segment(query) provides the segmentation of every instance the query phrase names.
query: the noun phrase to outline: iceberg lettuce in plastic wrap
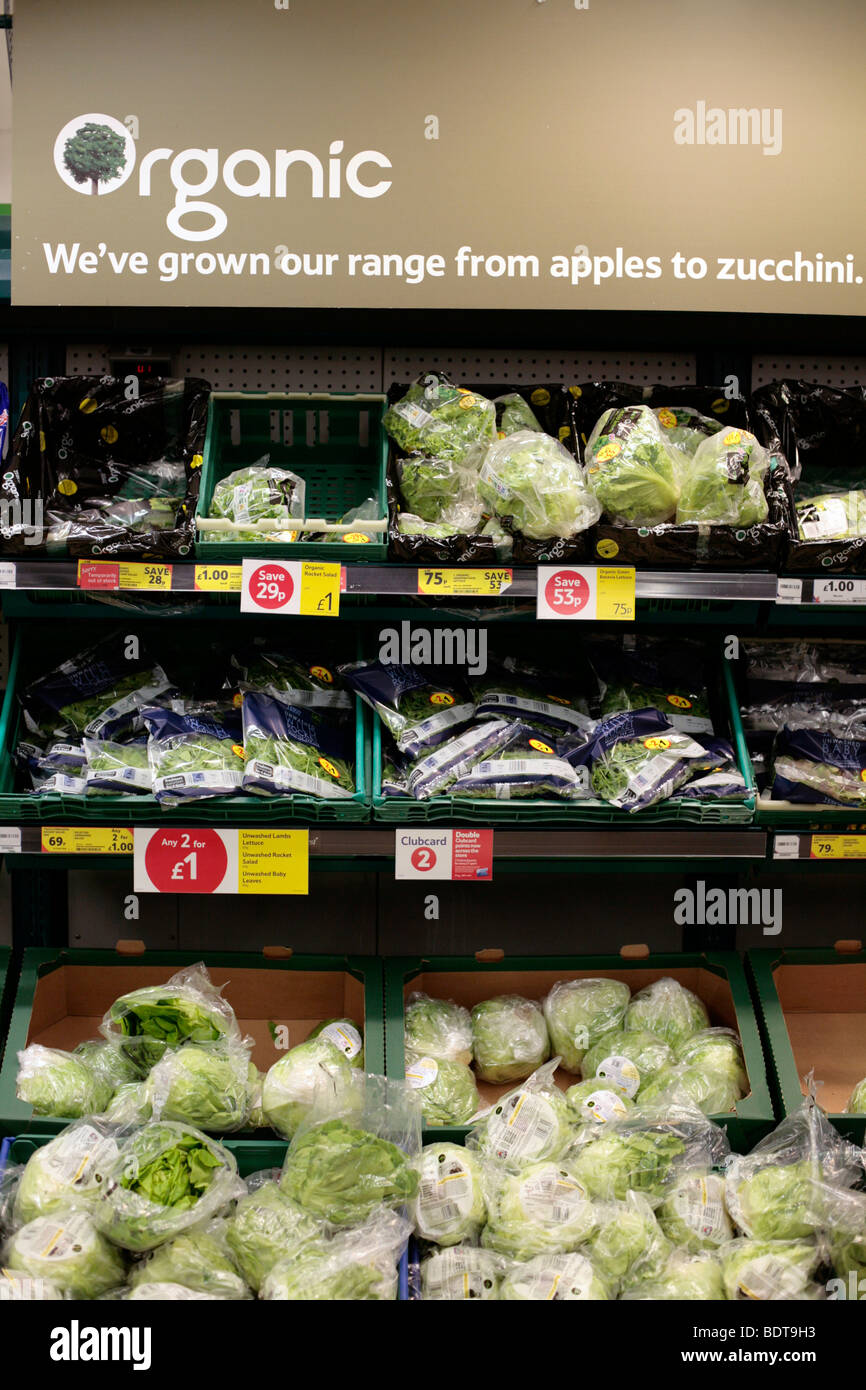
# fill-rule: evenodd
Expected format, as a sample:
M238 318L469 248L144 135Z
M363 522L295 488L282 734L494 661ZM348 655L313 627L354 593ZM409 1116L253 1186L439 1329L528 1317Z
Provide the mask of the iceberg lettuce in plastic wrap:
M499 1299L511 1301L607 1301L610 1296L606 1286L586 1252L542 1254L510 1267L501 1284Z
M494 515L507 520L511 528L530 539L543 540L557 537L566 539L588 529L601 515L600 505L588 489L582 467L559 441L545 434L523 430L497 441L488 450L478 476L481 498Z
M96 1227L87 1209L71 1207L58 1209L48 1216L38 1217L18 1229L7 1241L0 1254L3 1265L37 1280L44 1279L66 1297L77 1300L94 1300L125 1281L125 1264L123 1255Z
M515 995L500 995L478 1003L472 1008L473 1054L479 1079L496 1083L507 1083L527 1078L550 1057L550 1041L543 1012L538 1002Z
M419 1180L417 1192L411 1202L411 1212L416 1233L424 1240L445 1247L476 1239L487 1218L482 1168L476 1155L464 1146L446 1142L425 1145L415 1162Z

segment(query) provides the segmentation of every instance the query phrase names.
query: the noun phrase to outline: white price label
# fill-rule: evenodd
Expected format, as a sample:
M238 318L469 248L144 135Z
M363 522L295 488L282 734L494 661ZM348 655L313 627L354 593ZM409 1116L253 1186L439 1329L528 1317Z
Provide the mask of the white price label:
M17 585L16 566L14 562L4 561L0 563L0 589L15 589Z
M776 604L798 605L802 603L802 593L803 583L801 579L789 577L781 577L777 579Z
M403 880L491 881L493 872L493 830L425 830L419 826L396 830L395 849L395 879Z
M813 581L813 599L815 603L824 604L857 604L866 603L866 579L856 579L835 578L831 579L817 579Z
M19 827L0 827L0 854L21 853L22 849L21 830Z
M796 835L775 835L773 841L773 858L787 860L799 858L799 849L800 837Z

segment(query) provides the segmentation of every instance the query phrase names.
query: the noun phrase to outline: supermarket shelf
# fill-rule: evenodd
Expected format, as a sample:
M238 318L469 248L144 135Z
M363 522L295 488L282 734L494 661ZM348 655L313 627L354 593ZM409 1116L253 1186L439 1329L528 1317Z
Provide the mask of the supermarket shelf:
M551 829L495 829L493 858L529 861L635 859L652 860L765 859L768 839L763 830L723 828L701 829L634 829L555 830ZM389 860L394 858L396 828L335 826L309 829L309 850L311 858L334 860L364 859ZM17 827L0 825L0 845L5 846L12 867L18 854L40 856L43 827L39 825ZM68 867L82 859L81 855L50 853L42 860ZM107 851L98 858L129 861L129 854ZM20 851L9 852L10 839L20 829ZM227 825L219 825L221 831L232 828Z
M778 576L765 572L746 573L706 571L638 571L636 575L636 596L639 600L658 599L776 603ZM395 564L350 564L345 567L345 596L364 596L417 597L419 593L419 575L429 567ZM0 570L5 571L0 586L10 590L28 590L90 592L79 588L77 561L24 559L2 562ZM537 585L535 567L513 568L513 580L502 596L508 598L535 599ZM177 562L172 565L170 593L196 593L195 565L190 562ZM797 576L802 579L802 605L812 605L812 578ZM135 588L128 590L144 598L148 589ZM843 605L866 609L865 600ZM117 589L99 591L105 593L116 592L124 587L119 584ZM235 598L236 591L218 597ZM455 595L447 595L453 604Z

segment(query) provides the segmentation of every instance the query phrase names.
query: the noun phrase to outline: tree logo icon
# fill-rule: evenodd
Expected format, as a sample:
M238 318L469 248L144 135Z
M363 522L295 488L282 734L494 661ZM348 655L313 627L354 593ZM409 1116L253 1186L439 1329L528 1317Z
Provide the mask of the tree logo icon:
M102 113L90 113L75 118L67 123L57 135L53 152L55 166L59 175L68 186L79 192L94 196L112 192L126 181L132 172L136 155L135 143L128 129L119 121Z

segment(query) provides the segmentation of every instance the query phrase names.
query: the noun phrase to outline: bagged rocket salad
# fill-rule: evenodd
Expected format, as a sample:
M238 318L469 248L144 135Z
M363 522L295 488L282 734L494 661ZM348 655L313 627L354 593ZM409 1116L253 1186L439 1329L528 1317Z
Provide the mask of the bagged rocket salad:
M154 794L160 803L168 806L180 804L183 800L231 795L241 787L244 773L244 758L240 710L213 704L202 705L178 701L176 709L170 710L149 706L143 710L143 717L149 733L148 752Z
M599 722L587 743L564 754L573 767L588 767L594 796L632 813L652 805L670 796L693 776L698 767L707 767L707 750L688 735L677 731L657 709L647 708L614 715Z
M411 796L423 800L438 795L449 794L453 784L467 774L483 760L495 755L502 750L515 738L519 727L506 720L494 720L472 724L469 728L440 744L432 751L419 758L408 773L408 789Z
M866 738L844 737L823 729L791 729L785 726L776 740L772 754L773 771L772 796L774 800L860 807L866 807Z
M150 793L152 789L152 777L146 741L126 743L88 738L84 740L84 750L86 757L85 781L88 792L99 790L138 793Z
M555 746L548 742L545 733L520 723L511 726L512 734L506 745L492 754L488 752L480 761L459 776L449 789L451 796L503 800L526 798L536 799L551 798L571 799L589 796L589 781L586 769L573 767L556 753Z
M170 683L161 667L150 663L142 645L136 643L137 656L128 657L129 640L123 633L115 633L81 652L26 688L23 699L26 712L37 721L54 718L56 728L72 730L81 735L109 738L122 732L141 728L141 710L170 689Z
M347 709L351 708L351 699L330 662L321 658L309 659L294 655L264 650L254 652L246 661L232 655L231 666L239 673L238 686L240 693L253 692L279 698L290 705Z
M416 757L435 747L473 718L476 707L462 681L436 669L372 661L354 663L338 668L348 686L375 710L395 740L398 750Z
M249 525L254 536L256 523L263 520L284 522L287 530L292 518L303 518L305 505L305 482L288 469L272 466L267 454L254 464L237 470L216 484L212 495L209 516ZM278 533L263 531L256 539L275 538ZM214 536L222 536L222 532L214 532Z
M266 794L301 794L333 799L349 798L355 793L354 731L345 724L326 717L311 707L299 708L267 695L249 694L243 700L244 789Z
M590 733L595 723L589 716L586 701L562 682L554 679L547 681L512 664L512 666L491 672L472 684L477 717L481 719L518 719L553 737L560 737L566 733Z

